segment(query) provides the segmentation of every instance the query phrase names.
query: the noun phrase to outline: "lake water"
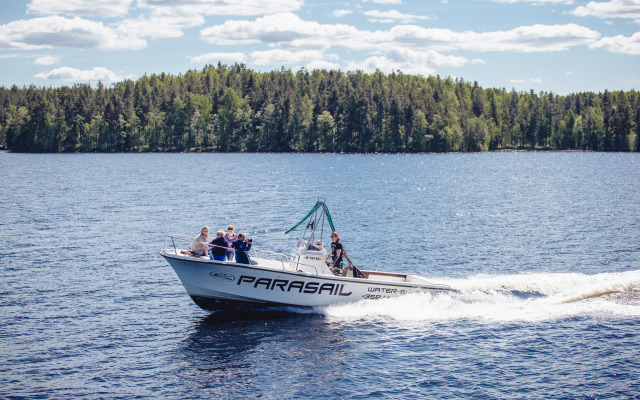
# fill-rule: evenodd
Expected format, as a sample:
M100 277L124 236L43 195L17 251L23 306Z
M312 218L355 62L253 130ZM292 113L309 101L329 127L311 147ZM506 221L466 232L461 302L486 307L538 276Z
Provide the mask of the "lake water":
M434 155L160 154L99 154L37 155L0 152L0 399L91 399L202 398L213 399L525 399L640 399L640 154L520 152ZM282 235L312 208L319 195L326 197L333 219L353 262L362 268L415 273L457 289L439 296L418 295L296 312L277 310L266 315L251 313L207 313L193 304L172 269L159 255L166 233L197 234L203 224L216 231L231 223L254 239L254 247L286 252L298 238Z

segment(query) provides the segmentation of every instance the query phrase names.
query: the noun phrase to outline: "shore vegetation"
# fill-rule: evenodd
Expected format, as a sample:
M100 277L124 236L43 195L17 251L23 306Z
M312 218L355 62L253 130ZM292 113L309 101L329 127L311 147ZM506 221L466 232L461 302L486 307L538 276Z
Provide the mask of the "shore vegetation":
M175 75L161 73L116 83L109 86L82 84L53 88L35 87L0 87L0 145L17 152L171 152L194 151L221 152L348 152L352 153L399 152L477 152L509 149L542 150L640 151L640 94L636 91L588 92L565 95L550 93L518 92L501 88L483 88L474 82L436 76L417 76L396 72L390 74L301 69L297 72L287 69L264 72L253 71L242 64L218 65Z

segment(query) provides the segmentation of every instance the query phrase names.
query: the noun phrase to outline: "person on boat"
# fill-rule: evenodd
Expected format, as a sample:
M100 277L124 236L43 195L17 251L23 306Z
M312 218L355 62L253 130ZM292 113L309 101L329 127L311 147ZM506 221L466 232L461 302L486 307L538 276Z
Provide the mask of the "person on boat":
M233 242L232 246L235 250L235 262L243 264L250 264L250 258L248 252L250 251L252 243L252 239L246 239L246 236L243 232L237 235L237 240Z
M341 276L343 271L342 261L343 257L343 247L338 233L333 231L330 236L332 241L331 247L331 251L330 255L331 261L329 265L335 275Z
M207 247L209 229L206 225L201 228L201 233L197 236L192 244L191 251L194 256L208 256L208 245Z
M224 237L224 231L217 231L217 237L209 243L212 246L211 253L214 260L223 261L227 261L226 255L228 247L227 243Z
M321 252L323 256L323 261L327 262L326 261L328 256L327 253L326 249L323 248L323 245L321 240L317 240L316 242L316 246L317 250Z
M226 252L226 257L229 261L233 260L234 256L233 243L237 241L238 239L238 235L234 233L234 231L235 227L233 225L229 225L227 229L228 232L224 234L224 238L227 243L228 248Z

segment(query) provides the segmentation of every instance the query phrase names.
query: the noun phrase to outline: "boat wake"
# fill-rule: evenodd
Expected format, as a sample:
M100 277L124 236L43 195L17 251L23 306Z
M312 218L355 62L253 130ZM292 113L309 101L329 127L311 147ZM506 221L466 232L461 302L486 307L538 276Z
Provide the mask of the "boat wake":
M640 270L590 275L576 273L545 273L506 275L477 275L464 279L439 278L456 290L436 295L418 294L404 296L399 298L360 302L326 307L319 311L330 317L341 319L384 319L426 321L469 320L502 321L542 321L584 316L615 318L640 318Z

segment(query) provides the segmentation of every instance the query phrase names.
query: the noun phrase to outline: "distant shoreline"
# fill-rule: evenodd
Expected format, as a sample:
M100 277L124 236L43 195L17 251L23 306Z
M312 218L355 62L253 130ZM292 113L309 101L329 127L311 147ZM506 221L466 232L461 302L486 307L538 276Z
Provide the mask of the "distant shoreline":
M140 152L359 153L363 154L466 153L505 150L557 150L640 151L640 93L634 90L597 93L587 92L562 96L551 93L519 92L496 88L486 88L459 78L391 73L347 73L332 70L255 72L242 66L209 65L200 70L177 76L167 74L144 76L135 81L125 80L110 87L82 85L57 88L0 88L0 143L18 152L39 153Z
M47 155L56 154L60 155L99 154L195 154L263 154L286 155L297 155L306 154L310 155L314 154L333 155L408 155L431 154L481 154L496 153L537 152L580 153L637 153L630 151L602 151L588 150L568 149L564 150L550 149L502 149L473 152L452 151L446 152L375 152L371 153L349 152L230 152L208 151L132 151L110 152L21 152L17 152L4 148L0 148L0 152L16 154L38 154Z

